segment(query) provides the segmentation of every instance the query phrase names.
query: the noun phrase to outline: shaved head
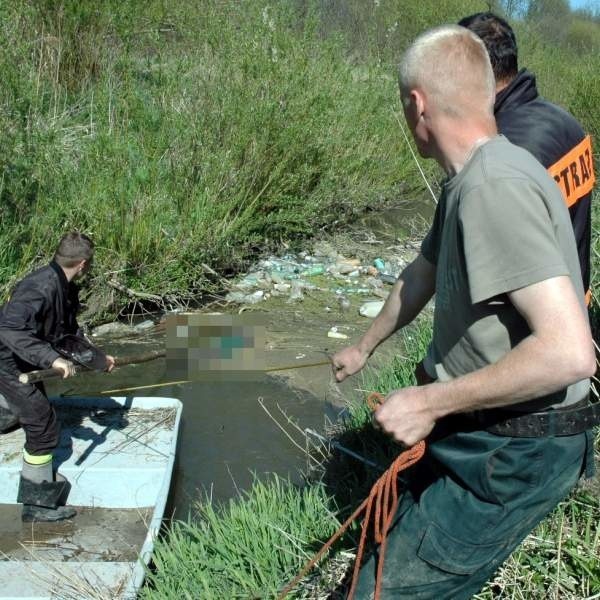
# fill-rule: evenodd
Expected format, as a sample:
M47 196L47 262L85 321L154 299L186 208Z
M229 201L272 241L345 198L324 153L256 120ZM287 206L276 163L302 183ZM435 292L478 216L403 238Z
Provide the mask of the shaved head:
M446 25L428 31L422 34L413 42L404 55L399 68L399 79L402 97L405 106L411 91L417 89L424 93L432 104L440 111L451 117L466 118L478 115L493 115L493 107L495 96L495 81L487 50L480 38L465 28L455 25Z

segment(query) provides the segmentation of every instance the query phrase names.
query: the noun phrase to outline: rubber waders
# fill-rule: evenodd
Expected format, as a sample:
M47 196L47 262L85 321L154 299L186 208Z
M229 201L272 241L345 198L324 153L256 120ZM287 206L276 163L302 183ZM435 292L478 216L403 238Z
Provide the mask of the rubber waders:
M18 491L17 502L23 503L22 521L26 522L39 521L58 521L71 518L76 515L76 510L71 507L64 506L70 490L70 483L61 475L57 473L55 479L52 467L52 455L47 455L43 457L27 456L31 459L46 460L40 464L31 464L24 457Z
M13 430L18 427L19 423L18 418L14 415L10 409L6 400L2 394L0 394L0 433L7 433Z

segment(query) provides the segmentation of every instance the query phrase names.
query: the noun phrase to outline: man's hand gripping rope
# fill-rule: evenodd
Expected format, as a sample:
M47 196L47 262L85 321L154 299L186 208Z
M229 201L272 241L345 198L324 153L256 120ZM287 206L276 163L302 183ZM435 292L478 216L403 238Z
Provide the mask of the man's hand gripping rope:
M374 596L374 600L378 600L380 596L387 535L397 509L399 500L397 485L398 474L414 464L421 459L425 451L425 442L421 441L400 454L388 469L377 481L373 486L369 495L319 551L304 567L297 577L286 586L278 596L278 600L283 600L338 539L343 535L353 521L364 511L365 515L362 524L362 529L354 567L352 580L347 600L353 599L366 542L366 537L374 507L375 511L374 520L374 538L380 547ZM384 401L384 396L374 391L367 399L368 406L373 410Z

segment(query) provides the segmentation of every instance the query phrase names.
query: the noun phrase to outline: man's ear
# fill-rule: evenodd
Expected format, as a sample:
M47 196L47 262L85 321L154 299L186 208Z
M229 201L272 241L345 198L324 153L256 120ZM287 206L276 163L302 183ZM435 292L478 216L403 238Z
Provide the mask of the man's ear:
M415 112L415 116L419 119L423 118L425 113L426 107L426 100L425 96L421 90L417 89L413 89L410 93L411 99L411 103L413 104Z

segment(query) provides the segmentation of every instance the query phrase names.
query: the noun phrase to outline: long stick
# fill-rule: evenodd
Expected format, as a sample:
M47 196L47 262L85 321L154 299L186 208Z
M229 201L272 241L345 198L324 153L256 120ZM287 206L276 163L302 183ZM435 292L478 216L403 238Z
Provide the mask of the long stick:
M407 144L410 152L425 183L432 197L434 204L437 205L438 201L436 196L432 189L428 180L425 174L413 149L408 136L403 126L400 118L396 112L393 112L396 119Z
M60 369L50 369L33 371L19 375L19 381L24 384L33 383L50 379L62 377L63 373ZM120 358L115 358L115 367L152 361L152 360L166 356L166 351L151 351L144 354ZM105 390L99 393L112 393L124 391L131 391L178 384L188 383L192 380L177 380L179 381L162 382L162 383L125 388L117 390ZM312 367L330 364L330 359L317 362L263 369L263 372L270 372ZM89 370L79 366L75 366L76 372L86 372Z
M39 370L33 371L19 375L19 382L25 384L30 383L34 383L45 380L55 378L62 377L63 373L60 369L49 368L51 369ZM151 351L141 354L119 358L115 358L115 367L125 366L125 365L142 363L151 361L166 355L166 351L161 350L157 351ZM77 372L87 371L89 370L77 365L75 368Z
M386 469L378 464L364 457L340 444L334 440L326 438L309 428L305 428L305 433L317 438L322 443L340 451L341 452L357 460L382 472Z
M98 393L101 394L113 394L151 388L162 387L169 385L179 385L192 382L194 380L176 380L174 381L170 381L131 387L109 390L104 390ZM308 363L278 367L274 367L260 370L260 372L266 372L264 373L312 367L331 364L331 362L328 358L327 360L321 361L314 363Z

